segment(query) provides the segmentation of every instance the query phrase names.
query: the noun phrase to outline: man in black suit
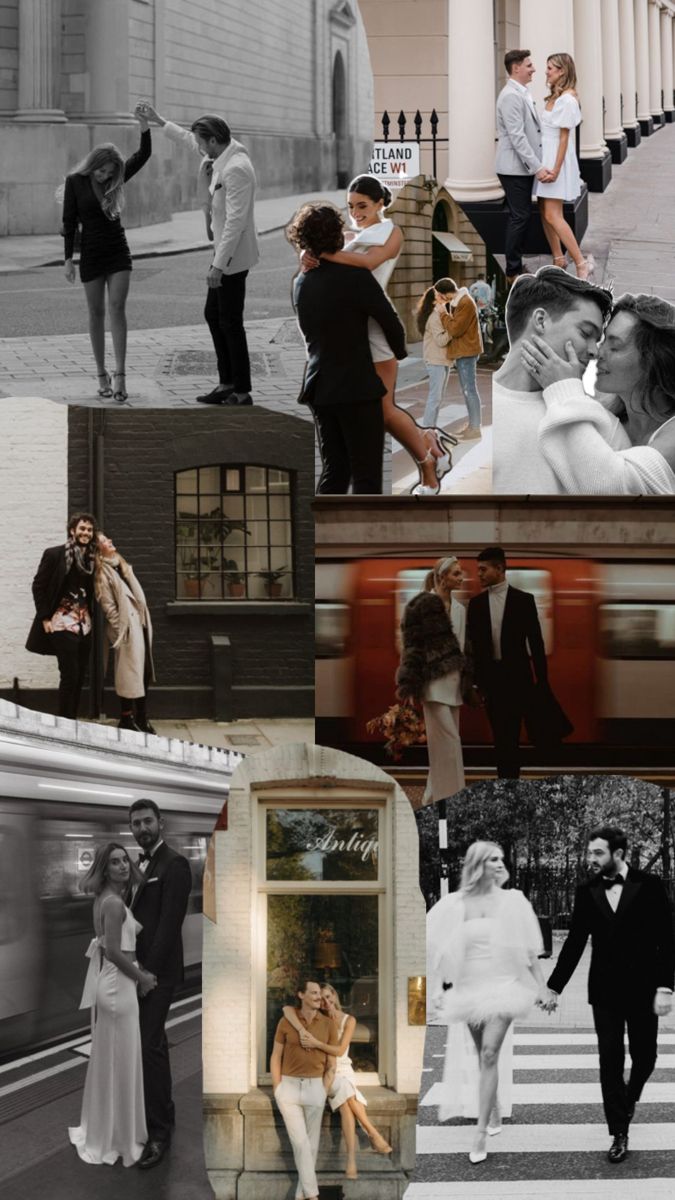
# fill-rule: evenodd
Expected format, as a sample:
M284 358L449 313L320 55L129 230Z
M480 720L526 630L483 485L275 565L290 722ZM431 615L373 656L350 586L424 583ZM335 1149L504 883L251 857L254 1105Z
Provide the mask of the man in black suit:
M522 720L532 702L534 685L547 683L547 666L545 649L534 596L513 587L506 580L506 560L502 547L488 547L478 555L478 575L483 592L468 603L468 632L474 658L475 682L484 698L495 744L497 775L501 778L518 778L520 773L519 745Z
M671 1012L675 969L675 945L672 909L661 879L628 866L625 861L627 838L620 829L607 825L590 831L586 861L592 878L577 888L570 928L549 982L549 1001L542 1006L552 1010L579 962L589 936L592 942L588 989L598 1041L602 1095L607 1124L613 1141L607 1156L611 1164L623 1162L628 1152L628 1129L643 1088L653 1070L657 1056L658 1017ZM624 1036L627 1029L632 1065L627 1085L624 1078Z
M373 318L380 326L396 359L406 358L405 331L387 297L369 270L321 259L319 266L298 275L293 284L293 299L307 351L307 363L299 401L312 407L323 465L317 489L318 494L345 494L351 486L353 494L382 494L384 424L381 400L387 389L375 371L368 340L368 318ZM344 228L341 213L328 202L305 203L286 230L289 241L299 250L307 250L315 259L342 249Z
M183 953L181 929L186 914L192 883L191 871L187 859L168 846L162 839L163 822L157 805L151 800L138 799L130 808L129 820L132 833L143 852L138 861L144 876L132 900L132 912L142 926L136 948L139 963L157 977L157 986L139 1001L144 1083L144 1097L149 1138L138 1164L143 1169L152 1167L161 1161L170 1143L172 1126L175 1122L169 1054L165 1025L174 989L183 978Z
M65 544L47 548L43 554L32 584L32 590L36 612L26 644L26 649L34 653L56 656L59 668L58 715L77 719L80 696L90 649L94 595L95 550L97 535L96 519L89 513L76 513L69 519L67 527L68 538Z

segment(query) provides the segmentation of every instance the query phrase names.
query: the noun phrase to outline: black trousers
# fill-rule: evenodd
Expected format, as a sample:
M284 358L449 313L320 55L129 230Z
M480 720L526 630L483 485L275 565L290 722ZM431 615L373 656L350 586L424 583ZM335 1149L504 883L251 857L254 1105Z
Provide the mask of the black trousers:
M250 362L244 323L244 311L247 271L223 276L219 287L208 289L204 313L212 338L217 360L219 382L233 385L236 392L247 393L251 390Z
M643 1088L654 1068L657 1057L658 1018L654 1013L650 1003L627 1013L620 1011L593 1006L594 1021L598 1039L600 1066L600 1077L604 1109L609 1132L612 1137L626 1134L629 1126L628 1110L639 1100ZM627 1029L632 1065L628 1083L624 1077L624 1035Z
M90 644L90 635L82 636L65 631L59 631L50 635L51 642L55 650L59 668L58 715L73 719L77 719L80 698L89 656Z
M171 1136L171 1126L175 1123L168 1041L165 1032L165 1026L175 985L159 982L157 987L139 1000L139 1009L144 1085L144 1099L149 1140L165 1141Z
M383 455L384 449L384 422L382 404L379 399L361 404L341 404L312 407L323 467L317 487L317 494L346 494L351 486L352 494L382 494Z
M520 775L520 741L521 727L526 705L525 693L514 686L502 664L496 661L493 665L493 674L489 685L486 689L486 710L492 731L495 749L497 776L501 778L509 778L518 779Z
M506 275L513 276L522 272L523 264L522 258L527 228L532 211L533 175L500 175L499 179L505 193L505 203L508 210L505 239Z

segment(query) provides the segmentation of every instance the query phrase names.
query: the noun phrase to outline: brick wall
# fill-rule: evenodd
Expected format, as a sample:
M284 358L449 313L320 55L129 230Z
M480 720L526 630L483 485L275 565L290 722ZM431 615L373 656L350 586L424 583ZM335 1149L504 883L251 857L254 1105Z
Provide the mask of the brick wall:
M3 447L3 468L0 478L0 560L4 565L0 575L0 609L4 615L0 627L0 689L11 688L15 676L23 687L54 686L58 680L54 659L26 652L24 646L34 615L31 585L43 548L64 542L67 519L67 409L48 400L30 398L3 398L0 407L0 436Z
M175 599L174 558L174 472L216 462L253 463L291 470L294 480L295 598L311 606L313 599L313 563L314 535L312 514L314 445L312 424L304 420L280 415L258 407L240 412L159 410L96 414L104 442L104 510L101 523L135 569L145 591L153 619L156 675L155 702L167 716L185 714L186 690L191 692L191 713L211 714L211 634L229 634L233 645L234 688L238 706L236 715L308 715L313 712L313 611L283 614L278 605L267 615L253 616L247 612L206 615L175 616L167 607ZM88 489L87 410L74 408L69 413L69 489L71 506L84 504Z

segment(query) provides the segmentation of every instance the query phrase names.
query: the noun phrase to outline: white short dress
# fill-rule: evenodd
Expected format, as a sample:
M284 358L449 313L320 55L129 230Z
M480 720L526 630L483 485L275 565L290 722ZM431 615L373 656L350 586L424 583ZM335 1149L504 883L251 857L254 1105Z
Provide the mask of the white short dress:
M533 191L533 195L538 198L557 198L566 201L572 201L578 198L581 192L581 181L576 153L575 138L574 132L581 119L581 111L577 99L568 92L558 97L550 111L544 108L541 114L542 146L542 162L544 167L552 169L556 161L560 138L560 130L565 127L570 131L566 153L557 179L551 183L543 182L535 178Z
M345 246L345 250L363 253L375 246L381 246L386 243L395 227L394 222L386 217L375 225L363 229ZM368 332L371 355L374 362L385 361L396 358L380 326L373 318L369 318ZM393 259L386 260L371 272L385 292L399 256Z
M333 1084L328 1095L328 1099L332 1112L337 1110L353 1096L366 1107L367 1101L356 1085L355 1076L348 1050L345 1054L336 1059L336 1072ZM349 1013L343 1013L338 1029L338 1037L341 1042L346 1023L349 1018Z

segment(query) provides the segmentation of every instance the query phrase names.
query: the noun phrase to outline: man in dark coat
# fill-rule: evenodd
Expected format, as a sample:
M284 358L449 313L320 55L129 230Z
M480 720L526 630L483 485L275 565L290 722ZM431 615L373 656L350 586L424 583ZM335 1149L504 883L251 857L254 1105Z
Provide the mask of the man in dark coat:
M192 883L191 870L187 859L168 846L162 839L163 822L157 805L151 800L138 799L130 808L129 820L132 833L143 852L138 861L144 876L133 897L131 907L133 914L142 926L136 948L139 963L158 978L157 987L138 1000L142 1048L145 1104L149 1140L138 1163L140 1168L150 1168L161 1161L170 1143L172 1126L175 1122L169 1052L165 1026L175 986L183 979L182 925L186 915Z
M368 269L322 260L319 266L298 275L293 286L293 299L308 354L300 401L309 405L314 417L323 467L317 490L319 494L345 494L351 486L353 494L382 494L384 431L382 399L387 389L375 370L368 340L368 319L373 318L380 326L396 360L407 357L404 328L381 287ZM335 206L324 202L304 204L288 228L287 237L298 250L307 250L314 258L343 249L343 219Z
M65 544L48 548L44 551L32 585L36 614L26 644L30 652L57 657L59 668L58 715L77 719L80 696L90 649L94 595L95 550L97 533L96 520L90 513L77 513L70 518L67 528L68 538Z
M598 1041L602 1098L609 1131L613 1141L607 1156L611 1163L621 1163L628 1154L628 1129L643 1088L654 1068L657 1056L658 1017L671 1012L675 971L675 944L672 908L661 879L628 866L625 861L627 838L621 830L610 825L598 827L590 832L586 857L591 879L577 888L570 928L549 982L549 1001L543 1007L555 1009L558 996L572 976L590 936L592 945L588 990ZM632 1066L627 1084L624 1078L624 1037L627 1030Z
M513 587L506 582L506 560L502 547L489 547L478 554L478 575L483 591L468 603L468 634L473 654L475 682L484 699L494 738L498 778L518 778L520 773L519 741L522 721L532 702L534 684L547 684L547 666L545 648L534 597L529 593Z

